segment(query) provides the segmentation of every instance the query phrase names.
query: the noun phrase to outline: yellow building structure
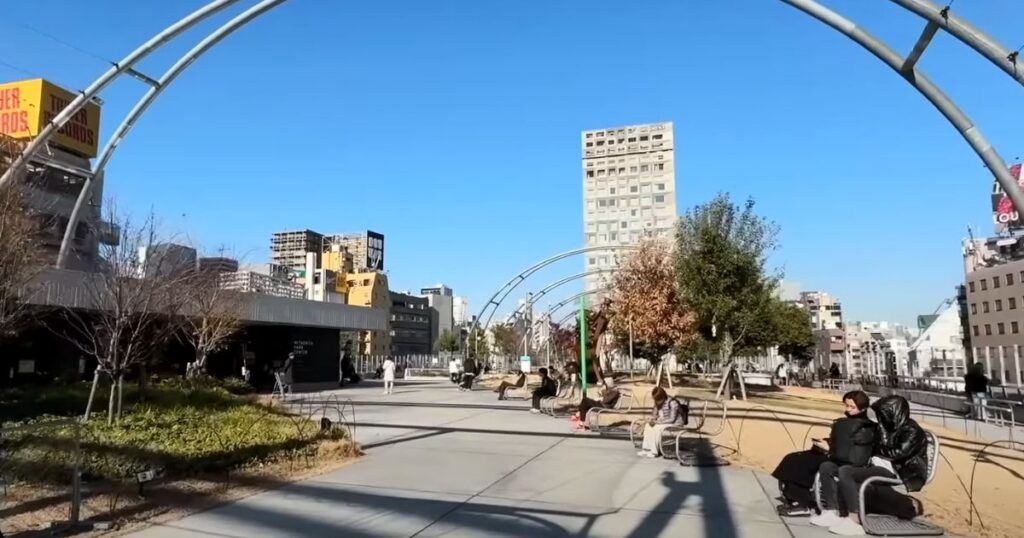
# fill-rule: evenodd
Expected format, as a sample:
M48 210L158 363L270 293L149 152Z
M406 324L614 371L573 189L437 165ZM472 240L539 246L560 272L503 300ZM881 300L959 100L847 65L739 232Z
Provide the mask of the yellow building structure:
M348 274L345 279L348 293L348 304L352 306L379 308L390 310L391 306L391 298L386 274L375 272ZM390 328L384 331L365 331L359 334L359 354L366 356L377 356L390 354L391 350Z

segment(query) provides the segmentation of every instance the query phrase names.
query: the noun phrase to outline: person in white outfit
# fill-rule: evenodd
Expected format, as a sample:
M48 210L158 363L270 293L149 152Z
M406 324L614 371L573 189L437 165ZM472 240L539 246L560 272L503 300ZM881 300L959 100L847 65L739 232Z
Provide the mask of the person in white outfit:
M384 386L384 394L392 394L393 392L396 366L396 363L389 357L382 363Z

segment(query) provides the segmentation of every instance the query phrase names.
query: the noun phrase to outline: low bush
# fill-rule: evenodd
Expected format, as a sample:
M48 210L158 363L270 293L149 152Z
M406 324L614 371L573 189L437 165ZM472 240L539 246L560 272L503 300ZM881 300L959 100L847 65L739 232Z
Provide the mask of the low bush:
M0 462L0 471L7 479L65 483L70 478L76 453L75 446L80 446L84 476L88 479L127 479L144 470L157 469L176 476L193 473L225 471L250 464L281 458L312 456L320 440L345 438L345 430L332 429L322 433L318 423L302 418L283 414L249 399L233 395L223 388L181 390L162 384L147 391L146 400L131 406L117 424L109 425L99 416L84 424L62 417L44 416L24 421L5 431L5 453Z

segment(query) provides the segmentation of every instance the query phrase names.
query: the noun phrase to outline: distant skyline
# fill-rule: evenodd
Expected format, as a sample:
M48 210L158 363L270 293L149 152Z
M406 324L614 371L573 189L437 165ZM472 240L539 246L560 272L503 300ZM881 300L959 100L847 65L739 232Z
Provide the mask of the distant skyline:
M979 235L992 233L989 195L993 178L945 120L898 76L855 44L780 2L745 2L740 10L719 3L660 0L632 4L575 0L499 4L454 0L443 2L345 3L326 9L320 0L291 0L230 38L191 67L139 122L107 169L105 192L131 213L157 212L168 231L195 239L211 252L223 246L255 263L269 258L270 233L291 228L375 230L385 234L390 281L396 289L416 289L442 281L470 300L474 315L498 287L537 260L581 246L582 202L578 138L582 131L608 126L670 121L675 125L679 212L727 190L737 200L753 197L760 213L780 223L782 247L770 260L805 289L826 291L838 297L849 320L890 320L913 326L917 314L929 314L963 280L960 244L969 223ZM71 89L81 89L124 54L204 1L51 0L43 10L35 0L8 0L0 27L0 81L41 76ZM1024 89L961 44L941 32L920 63L921 69L953 96L1010 163L1023 153L1024 137L1015 113ZM821 0L906 53L924 24L888 1ZM1015 49L1023 43L1020 1L957 2L952 9ZM147 87L125 79L104 92L103 142ZM216 24L241 10L241 5L140 65L141 71L155 77ZM578 257L538 274L519 289L524 293L579 271Z

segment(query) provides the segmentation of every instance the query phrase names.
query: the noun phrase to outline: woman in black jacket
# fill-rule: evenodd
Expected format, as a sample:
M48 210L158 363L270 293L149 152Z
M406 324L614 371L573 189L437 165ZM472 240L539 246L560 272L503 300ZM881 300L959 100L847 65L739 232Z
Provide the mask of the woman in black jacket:
M839 469L843 466L867 466L873 453L877 435L877 426L866 417L870 400L863 391L851 391L843 396L845 415L833 422L828 440L815 440L812 450L793 453L785 456L772 474L778 480L785 504L779 507L780 514L788 516L809 515L815 503L812 491L815 477L819 477L825 512L838 520L839 502L837 484Z
M864 468L842 468L839 472L839 487L843 502L849 509L849 517L828 528L832 533L843 535L863 535L859 513L859 496L861 484L870 477L899 478L909 492L920 491L928 477L927 434L910 416L910 406L907 400L900 396L888 396L878 400L871 406L881 427L881 439L876 452L877 456L888 463L891 469L879 464Z

